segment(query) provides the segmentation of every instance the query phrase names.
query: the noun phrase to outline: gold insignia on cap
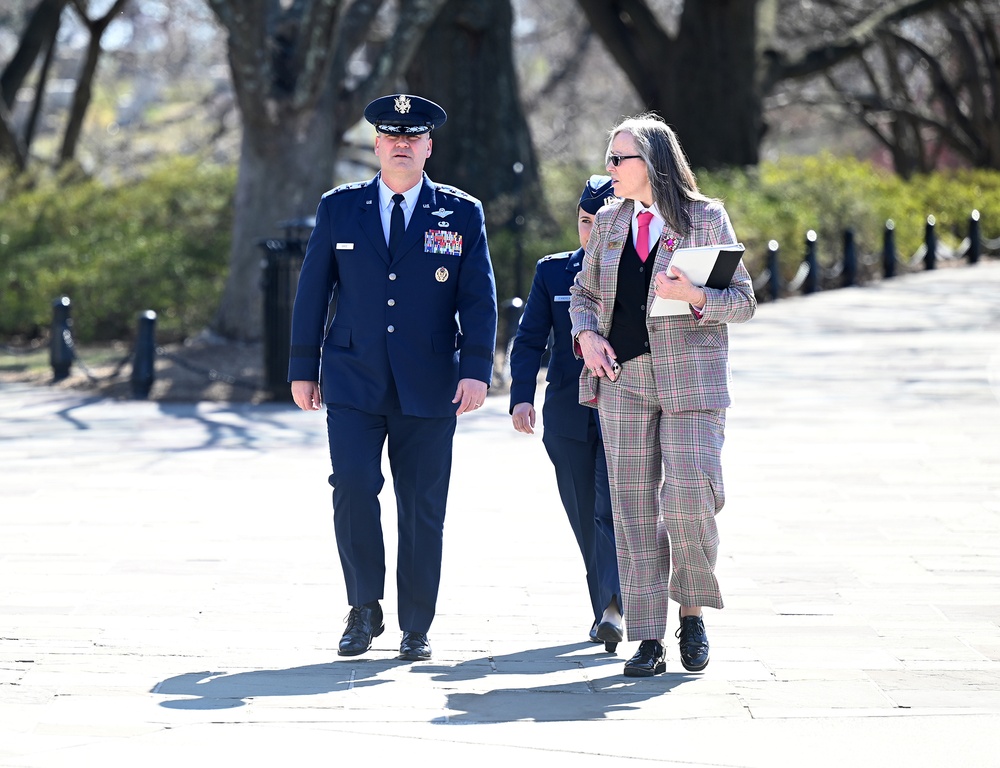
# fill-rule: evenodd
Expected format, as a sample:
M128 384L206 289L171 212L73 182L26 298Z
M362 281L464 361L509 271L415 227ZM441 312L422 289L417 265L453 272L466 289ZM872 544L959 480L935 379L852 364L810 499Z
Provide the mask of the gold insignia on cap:
M394 101L394 107L395 111L401 114L405 114L409 112L411 107L411 101L406 95L398 95Z
M439 282L443 283L448 280L449 274L448 270L442 266L437 269L435 273L435 279Z

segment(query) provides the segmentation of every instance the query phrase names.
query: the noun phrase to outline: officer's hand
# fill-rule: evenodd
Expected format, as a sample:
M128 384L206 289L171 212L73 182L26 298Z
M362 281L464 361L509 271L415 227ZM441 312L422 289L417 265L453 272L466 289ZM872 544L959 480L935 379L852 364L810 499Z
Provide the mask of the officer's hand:
M515 405L512 412L512 422L515 430L526 434L534 434L533 428L535 424L536 416L535 409L531 403L523 402Z
M466 412L474 410L482 406L485 401L488 387L486 383L476 379L466 378L459 381L457 390L452 402L460 404L455 415L461 415Z
M296 405L301 409L306 411L315 410L319 410L322 406L322 396L318 382L308 381L292 381L291 388L292 397Z

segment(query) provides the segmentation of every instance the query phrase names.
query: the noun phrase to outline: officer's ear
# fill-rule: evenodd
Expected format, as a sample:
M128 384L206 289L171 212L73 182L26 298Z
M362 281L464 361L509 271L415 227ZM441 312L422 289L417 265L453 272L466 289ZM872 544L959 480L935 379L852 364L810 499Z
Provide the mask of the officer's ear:
M433 140L430 138L428 138L427 145L426 157L430 157L432 153L432 148Z

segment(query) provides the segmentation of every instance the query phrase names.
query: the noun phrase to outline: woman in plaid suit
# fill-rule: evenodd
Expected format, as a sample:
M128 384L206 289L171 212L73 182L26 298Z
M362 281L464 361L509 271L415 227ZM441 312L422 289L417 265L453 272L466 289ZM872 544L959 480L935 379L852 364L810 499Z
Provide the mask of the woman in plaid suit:
M669 619L668 601L680 604L679 641L682 666L689 671L701 671L709 662L709 645L702 617L702 607L724 607L714 572L719 540L715 516L725 503L720 457L724 439L725 410L730 404L727 323L750 321L757 308L751 278L741 263L726 290L697 287L670 263L675 248L732 244L737 241L723 204L702 195L675 133L659 116L648 114L624 120L611 131L606 166L620 200L598 212L582 268L573 286L570 310L575 350L585 363L580 382L580 402L597 407L604 432L628 640L641 642L638 650L625 666L625 675L644 677L666 672L663 643ZM691 311L684 315L650 316L654 296L688 302Z

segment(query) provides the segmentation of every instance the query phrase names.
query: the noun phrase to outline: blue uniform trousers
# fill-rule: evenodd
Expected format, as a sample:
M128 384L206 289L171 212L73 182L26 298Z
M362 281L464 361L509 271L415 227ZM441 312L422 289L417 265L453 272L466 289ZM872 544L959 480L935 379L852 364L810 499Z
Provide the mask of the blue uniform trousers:
M612 509L604 447L595 419L591 418L587 441L565 437L545 429L543 436L543 443L555 470L559 494L585 563L587 583L595 618L598 622L612 598L616 597L621 610L621 601Z
M398 407L387 415L370 413L334 404L327 407L327 421L332 471L329 481L333 489L334 525L349 603L357 607L384 597L385 555L378 495L385 481L381 469L383 447L388 439L388 456L397 506L398 536L397 581L399 625L402 631L427 632L434 616L440 578L443 529L452 460L452 446L457 417L430 418L403 415Z

